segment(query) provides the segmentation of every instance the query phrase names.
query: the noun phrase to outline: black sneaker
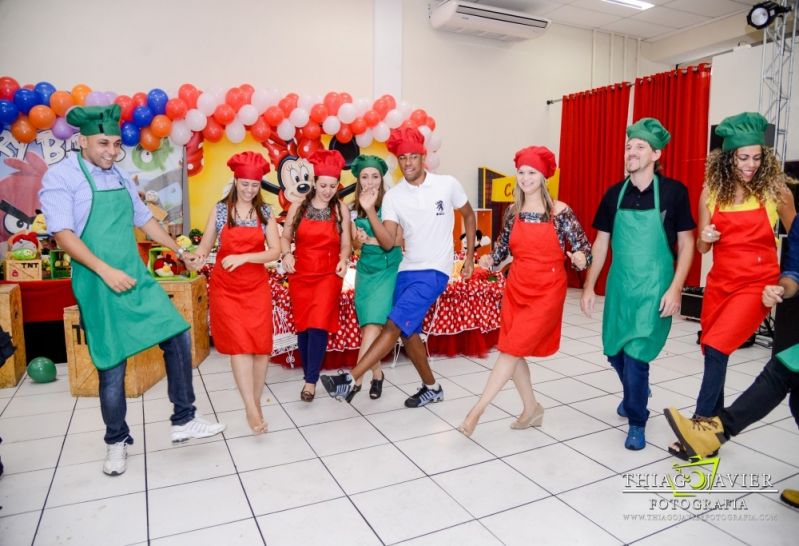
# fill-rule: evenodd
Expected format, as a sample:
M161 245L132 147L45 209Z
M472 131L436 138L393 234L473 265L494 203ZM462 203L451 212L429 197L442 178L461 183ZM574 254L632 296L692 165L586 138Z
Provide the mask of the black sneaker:
M421 407L430 403L443 401L443 387L439 386L437 390L428 389L425 384L417 392L417 393L408 398L405 402L405 406L411 408Z
M322 384L329 396L338 400L346 400L354 385L354 381L347 378L348 374L341 369L336 376L321 375L320 378Z
M358 384L354 385L345 399L346 401L347 402L351 404L356 394L361 390L362 386Z

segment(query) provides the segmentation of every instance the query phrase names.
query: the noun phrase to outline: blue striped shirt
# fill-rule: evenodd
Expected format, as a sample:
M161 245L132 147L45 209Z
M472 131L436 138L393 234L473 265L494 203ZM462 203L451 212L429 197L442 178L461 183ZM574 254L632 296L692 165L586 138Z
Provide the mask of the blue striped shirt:
M70 152L63 160L49 168L43 177L39 196L48 231L51 235L64 230L72 230L76 235L80 236L88 220L92 201L91 187L79 166L76 153ZM130 177L115 165L106 171L85 160L86 166L93 178L98 191L126 188L131 196L134 211L133 222L138 227L143 225L152 217L152 213L139 196L137 189Z

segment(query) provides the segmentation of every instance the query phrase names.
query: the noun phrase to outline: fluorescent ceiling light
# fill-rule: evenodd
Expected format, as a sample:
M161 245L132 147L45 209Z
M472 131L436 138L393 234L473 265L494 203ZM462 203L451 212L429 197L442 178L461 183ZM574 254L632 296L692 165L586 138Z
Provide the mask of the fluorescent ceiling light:
M640 10L642 11L654 7L654 4L640 0L601 0L607 3Z

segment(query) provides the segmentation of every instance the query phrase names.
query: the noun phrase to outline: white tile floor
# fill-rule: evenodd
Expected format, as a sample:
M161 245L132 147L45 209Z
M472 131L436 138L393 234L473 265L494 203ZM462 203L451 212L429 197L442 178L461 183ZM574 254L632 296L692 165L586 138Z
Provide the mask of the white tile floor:
M413 544L418 545L567 544L665 544L696 543L797 544L799 512L781 504L776 493L744 493L747 520L730 518L730 512L696 510L650 511L655 494L624 495L623 472L671 473L674 461L665 450L673 436L661 412L669 404L691 411L703 370L696 339L697 324L676 319L666 349L652 367L651 418L647 428L648 446L638 453L623 449L627 423L615 414L622 387L601 354L599 317L590 320L578 313L577 291L570 290L564 313L563 340L560 353L531 364L534 382L546 412L543 428L514 431L508 426L522 406L511 384L498 395L471 439L454 430L482 388L495 357L436 359L431 364L446 393L446 402L419 409L404 409L401 401L418 386L417 374L406 360L387 370L384 397L374 402L361 393L350 407L321 395L311 405L299 401L301 371L271 367L263 404L271 432L261 437L250 436L226 358L214 353L194 372L199 411L229 425L224 435L173 448L168 439L170 410L164 380L138 399L129 401L128 417L135 439L124 476L110 478L102 475L103 425L97 399L70 397L64 364L55 383L42 385L25 380L16 388L0 390L0 455L6 468L0 482L0 545L40 544L299 545ZM720 472L770 473L776 488L799 488L799 432L785 402L722 449ZM728 403L757 376L770 352L757 346L735 352L727 375Z

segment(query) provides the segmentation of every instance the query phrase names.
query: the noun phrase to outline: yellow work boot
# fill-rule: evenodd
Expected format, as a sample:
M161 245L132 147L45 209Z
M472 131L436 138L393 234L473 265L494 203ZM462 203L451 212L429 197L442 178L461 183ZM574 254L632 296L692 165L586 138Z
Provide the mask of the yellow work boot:
M785 489L781 494L780 499L785 503L795 508L799 508L799 491L791 489Z
M676 408L669 408L664 410L665 415L669 424L690 457L697 457L704 458L717 451L724 440L723 426L719 417L708 418L700 417L690 419L682 416Z

